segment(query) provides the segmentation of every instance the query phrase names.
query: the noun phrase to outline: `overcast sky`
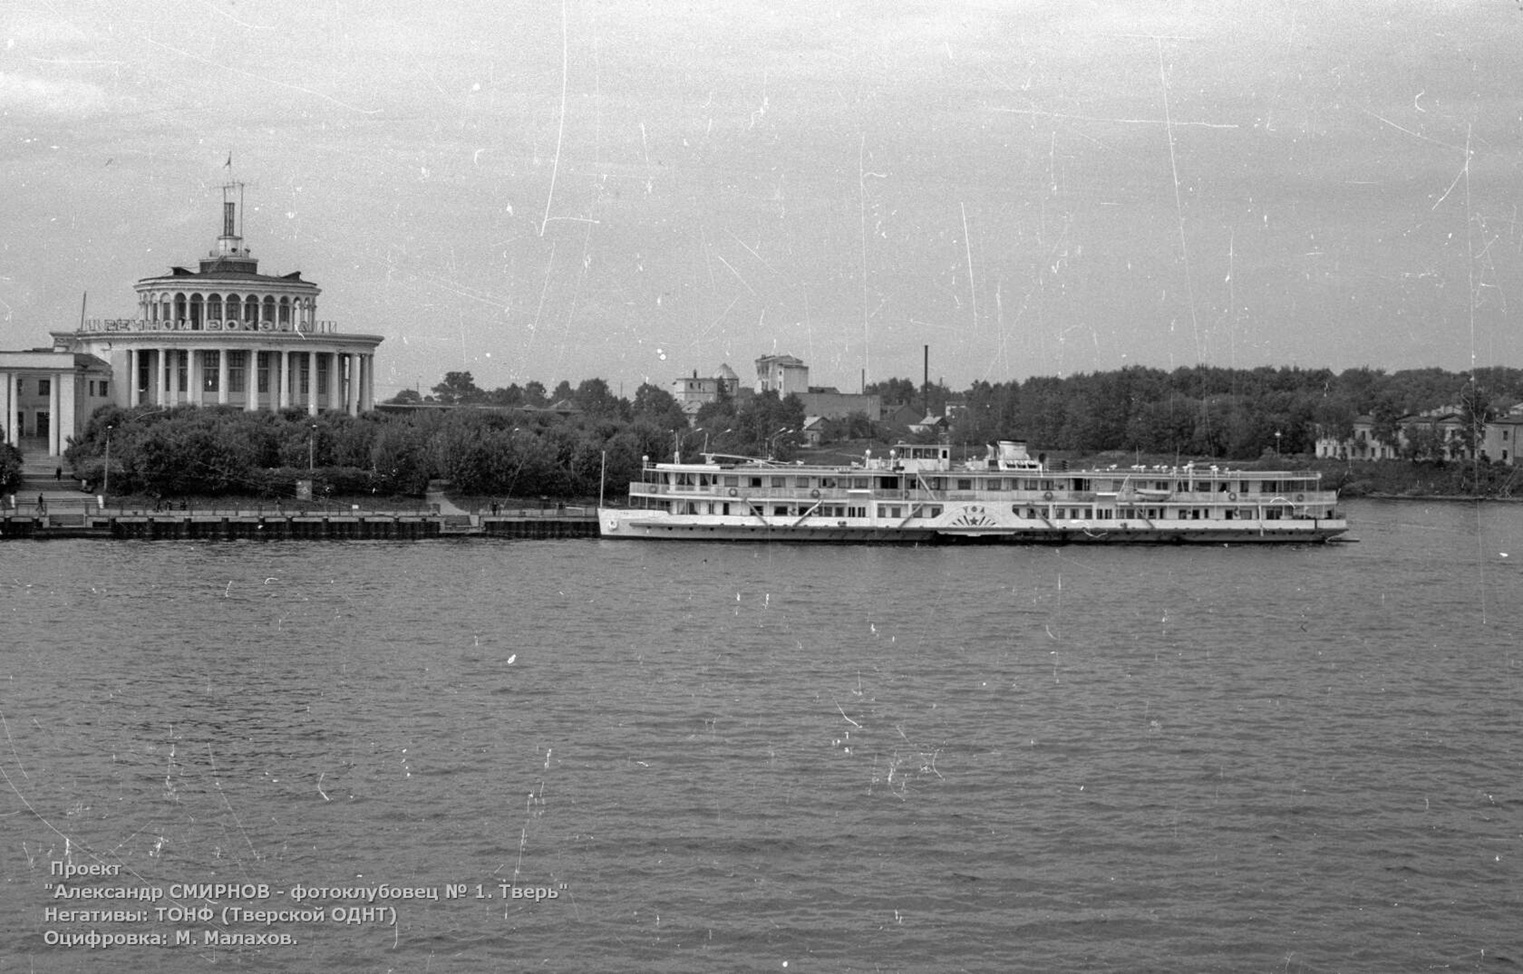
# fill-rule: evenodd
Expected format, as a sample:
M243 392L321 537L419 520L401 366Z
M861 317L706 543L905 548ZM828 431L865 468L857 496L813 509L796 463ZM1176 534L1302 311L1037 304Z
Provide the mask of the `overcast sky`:
M1523 10L1517 0L1182 2L671 2L8 0L0 12L0 348L34 347L80 318L134 315L133 281L193 263L215 245L223 181L246 181L245 241L268 274L298 271L324 288L318 313L344 330L381 334L378 393L435 384L446 370L471 370L481 387L602 377L623 394L728 363L749 383L760 354L791 353L810 365L812 382L856 392L863 378L921 377L923 345L930 345L931 374L952 386L1140 365L1523 367L1518 324L1522 301Z

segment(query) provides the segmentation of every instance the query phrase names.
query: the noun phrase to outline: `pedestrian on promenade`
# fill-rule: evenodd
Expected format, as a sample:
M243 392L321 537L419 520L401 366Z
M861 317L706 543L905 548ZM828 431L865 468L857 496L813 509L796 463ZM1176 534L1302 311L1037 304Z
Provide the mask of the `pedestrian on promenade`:
M61 482L62 474L62 470L61 466L58 466L55 471L55 481Z

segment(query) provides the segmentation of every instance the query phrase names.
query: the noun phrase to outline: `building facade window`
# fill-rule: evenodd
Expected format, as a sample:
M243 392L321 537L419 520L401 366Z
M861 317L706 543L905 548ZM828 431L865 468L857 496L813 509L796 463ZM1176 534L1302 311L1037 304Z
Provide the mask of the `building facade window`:
M194 353L199 357L199 364L202 375L202 381L203 391L214 393L220 391L219 356L216 351L201 350Z
M246 361L249 353L246 351L236 350L224 353L228 356L228 392L233 393L242 393L246 391Z

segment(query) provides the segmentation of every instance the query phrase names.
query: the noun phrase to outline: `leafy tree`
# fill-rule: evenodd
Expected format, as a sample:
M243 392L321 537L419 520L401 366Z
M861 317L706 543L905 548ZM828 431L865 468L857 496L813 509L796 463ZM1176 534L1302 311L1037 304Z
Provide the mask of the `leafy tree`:
M670 429L678 429L688 426L688 418L673 395L666 390L647 382L640 385L635 394L631 412L631 419L645 419L659 427Z
M403 422L382 422L377 430L371 455L371 469L374 475L375 490L381 493L418 496L425 493L431 475L426 442L419 424Z
M629 414L629 405L622 399L612 393L606 381L600 378L591 378L581 381L572 397L573 401L588 415L594 417L618 417L627 419Z
M22 478L22 456L19 450L9 442L0 443L0 493L10 494L19 489Z
M1442 431L1434 419L1410 421L1403 429L1404 442L1401 447L1402 452L1405 457L1416 462L1428 461L1442 465L1448 455Z
M510 407L525 405L525 391L515 383L508 386L492 390L485 395L485 403L495 406Z
M1460 414L1463 425L1459 433L1460 442L1467 455L1476 456L1484 437L1486 425L1497 418L1490 393L1482 386L1472 380L1462 389L1460 397Z
M870 395L877 394L885 407L893 407L917 402L919 395L916 384L912 380L905 378L893 378L868 384L863 391Z
M475 385L472 374L467 371L448 371L442 382L434 386L431 390L439 402L452 405L481 402L486 394Z

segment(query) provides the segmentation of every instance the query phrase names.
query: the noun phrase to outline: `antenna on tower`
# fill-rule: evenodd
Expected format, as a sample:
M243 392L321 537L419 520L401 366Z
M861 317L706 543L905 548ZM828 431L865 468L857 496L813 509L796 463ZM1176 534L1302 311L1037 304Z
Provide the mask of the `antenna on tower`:
M223 195L223 211L222 230L218 242L218 253L222 256L246 256L247 250L242 246L244 226L244 191L247 184L233 176L233 156L230 150L224 168L227 178L222 187ZM236 201L232 196L236 189Z

